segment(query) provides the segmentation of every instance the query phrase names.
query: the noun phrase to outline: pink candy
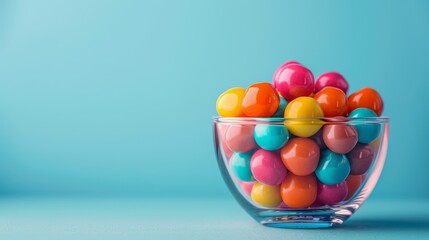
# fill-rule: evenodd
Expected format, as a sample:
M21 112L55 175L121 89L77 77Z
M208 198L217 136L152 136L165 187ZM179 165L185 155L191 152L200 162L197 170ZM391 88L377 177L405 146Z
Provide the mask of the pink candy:
M280 157L277 153L269 151L262 149L258 149L253 155L250 162L250 166L253 177L258 181L270 185L278 185L282 183L286 176L287 172L286 168L283 163Z
M347 82L344 77L340 74L336 72L326 72L318 77L316 81L315 88L315 93L319 92L321 90L325 87L332 86L330 87L335 87L341 89L346 95L348 90L349 86Z
M230 150L234 152L247 152L253 149L257 146L255 141L254 138L254 127L251 125L232 125L227 129L226 134L225 141Z
M286 62L286 63L279 67L276 71L273 78L273 85L286 100L289 101L301 96L309 96L313 93L314 87L314 77L311 71L305 67L300 64L294 63L290 63Z

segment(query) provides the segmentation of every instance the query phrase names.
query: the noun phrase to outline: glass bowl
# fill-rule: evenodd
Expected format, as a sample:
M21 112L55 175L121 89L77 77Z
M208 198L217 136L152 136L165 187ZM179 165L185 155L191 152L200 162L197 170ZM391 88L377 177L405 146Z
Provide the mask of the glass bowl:
M387 150L389 130L389 117L365 118L347 118L343 117L304 119L266 118L232 118L214 117L214 137L218 166L225 182L233 196L246 212L262 225L283 228L324 228L342 224L357 211L373 190L383 169ZM300 142L309 142L309 145L299 145ZM313 169L315 160L317 167ZM301 164L306 167L302 171ZM310 145L314 148L305 148Z

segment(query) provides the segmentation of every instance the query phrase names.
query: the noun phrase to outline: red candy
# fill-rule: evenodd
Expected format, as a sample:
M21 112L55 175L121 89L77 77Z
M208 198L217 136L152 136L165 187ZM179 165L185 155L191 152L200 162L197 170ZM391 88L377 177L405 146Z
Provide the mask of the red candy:
M345 78L339 73L335 72L326 72L318 77L316 81L315 87L315 91L316 93L322 90L323 88L328 87L333 87L341 89L346 95L349 87L349 85Z
M276 112L280 102L280 99L278 94L271 84L264 82L250 85L247 89L244 98L242 102L242 110L246 116L251 117L270 117Z
M311 71L305 67L299 64L289 64L285 66L278 70L277 77L275 75L274 84L280 93L287 101L291 101L296 98L302 96L309 96L313 93L314 87L314 79L313 75Z
M314 99L318 102L323 111L325 117L346 116L348 110L347 103L347 97L345 93L341 89L332 87L325 87L314 95Z
M367 87L360 90L352 94L348 97L348 104L349 112L351 112L357 108L367 108L372 110L378 115L376 116L381 116L382 112L383 112L384 104L382 99L379 93L375 90Z

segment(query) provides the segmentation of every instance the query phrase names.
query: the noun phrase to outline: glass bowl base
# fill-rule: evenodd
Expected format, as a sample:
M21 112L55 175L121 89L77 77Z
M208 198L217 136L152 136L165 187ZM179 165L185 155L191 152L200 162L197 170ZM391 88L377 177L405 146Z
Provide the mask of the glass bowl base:
M259 223L263 225L268 227L281 228L324 228L336 226L343 224L354 212L347 209L326 209L324 210L316 210L294 211L267 211L259 213L255 218Z

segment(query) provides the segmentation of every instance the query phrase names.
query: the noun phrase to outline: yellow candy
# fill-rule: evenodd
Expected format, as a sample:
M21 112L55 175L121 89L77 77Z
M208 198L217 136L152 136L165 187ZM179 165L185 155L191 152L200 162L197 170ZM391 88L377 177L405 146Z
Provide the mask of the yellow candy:
M281 203L282 199L280 193L280 185L277 185L273 186L264 184L260 182L256 182L253 187L251 193L251 197L254 202L262 206L270 208L276 207Z
M231 88L220 95L217 100L216 107L218 114L223 117L240 117L244 116L243 112L242 111L242 103L245 93L246 90L243 88Z
M289 103L286 108L284 114L284 118L319 118L323 117L323 112L318 102L314 99L310 97L298 97ZM311 136L317 132L323 125L323 121L319 120L288 120L285 124L289 131L294 135L300 137L307 137Z

